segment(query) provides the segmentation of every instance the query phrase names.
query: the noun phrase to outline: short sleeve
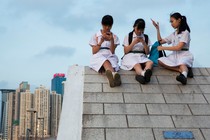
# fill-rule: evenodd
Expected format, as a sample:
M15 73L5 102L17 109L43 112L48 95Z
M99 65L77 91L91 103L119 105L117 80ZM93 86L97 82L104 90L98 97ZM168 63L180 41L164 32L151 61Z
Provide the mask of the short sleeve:
M123 46L128 46L129 44L128 40L128 36L125 36L123 44Z
M171 44L172 42L173 37L174 33L172 33L172 34L162 40L166 41L166 43Z
M189 44L190 38L190 33L188 31L184 31L184 33L183 31L180 39L179 42L183 42L187 44L188 42Z
M89 42L90 47L91 46L93 46L97 45L97 39L96 35L93 35Z
M119 39L115 34L114 37L114 44L116 45L120 45L120 40Z

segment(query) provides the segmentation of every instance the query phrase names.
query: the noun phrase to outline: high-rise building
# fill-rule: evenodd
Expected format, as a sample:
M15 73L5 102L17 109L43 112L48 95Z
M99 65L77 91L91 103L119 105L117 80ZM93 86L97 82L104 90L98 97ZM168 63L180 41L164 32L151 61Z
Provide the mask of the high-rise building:
M51 135L52 137L56 137L58 132L59 123L61 111L61 94L56 94L55 90L54 92L53 90L50 96L50 123L51 121L50 125L50 129Z
M57 73L55 74L54 74L51 84L51 91L56 91L57 94L59 94L63 95L64 91L64 88L62 82L65 81L66 81L65 74L61 73Z
M30 112L27 111L32 108L33 108L33 97L34 95L28 90L24 91L26 92L21 92L20 97L21 102L20 103L20 113L19 130L19 136L22 140L25 136L26 138L27 130L30 129L31 131L31 135L34 135L35 134L34 127L34 114L33 114Z
M27 81L24 81L20 83L19 86L20 92L25 92L26 90L30 90L30 86Z
M40 137L49 137L50 135L50 91L43 86L39 86L41 87L35 89L34 96L35 96L34 100L35 106L34 106L37 111L38 115L37 128L37 136Z
M20 106L21 100L20 95L21 97L21 92L24 93L25 93L25 92L30 90L30 86L27 81L24 81L19 84L19 88L17 90L16 88L15 99L15 114L14 118L13 131L13 138L14 140L18 139L19 135L20 117Z
M14 122L12 122L14 115L13 116L14 112L14 94L15 90L7 89L0 89L0 90L2 93L1 111L1 113L0 120L1 118L0 125L0 134L2 138L2 139L6 139L11 138L12 132L12 123Z

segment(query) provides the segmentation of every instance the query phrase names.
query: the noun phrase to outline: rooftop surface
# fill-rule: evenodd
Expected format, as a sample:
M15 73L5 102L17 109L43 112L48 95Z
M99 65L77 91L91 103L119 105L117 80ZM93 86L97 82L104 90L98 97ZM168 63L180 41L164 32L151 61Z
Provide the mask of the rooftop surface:
M163 134L164 131L174 130L179 131L192 131L195 140L210 140L210 68L193 68L194 78L188 78L188 84L183 86L175 80L178 73L156 67L153 70L153 75L149 84L145 85L140 84L134 79L135 75L134 71L128 71L120 70L120 73L122 81L122 85L119 87L110 88L107 82L105 75L102 75L95 72L88 67L84 67L83 109L82 126L82 140L165 140Z

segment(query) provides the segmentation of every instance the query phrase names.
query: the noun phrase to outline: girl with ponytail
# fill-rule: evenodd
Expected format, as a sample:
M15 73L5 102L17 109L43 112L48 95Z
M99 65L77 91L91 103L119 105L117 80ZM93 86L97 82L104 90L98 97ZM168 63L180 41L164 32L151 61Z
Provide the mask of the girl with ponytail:
M171 44L173 45L169 47L163 46L159 46L158 48L159 52L161 50L165 50L172 51L172 53L166 57L162 57L158 59L158 64L168 69L176 71L181 73L176 78L176 80L180 82L184 85L188 84L187 83L187 77L188 77L192 78L193 76L192 69L191 68L193 64L193 60L194 60L193 56L189 50L190 46L190 29L187 23L187 21L186 17L177 12L170 15L170 20L171 26L176 30L172 34L167 37L163 39L162 38L160 34L159 23L152 20L152 22L155 27L157 31L157 37L160 44L164 44L166 43Z

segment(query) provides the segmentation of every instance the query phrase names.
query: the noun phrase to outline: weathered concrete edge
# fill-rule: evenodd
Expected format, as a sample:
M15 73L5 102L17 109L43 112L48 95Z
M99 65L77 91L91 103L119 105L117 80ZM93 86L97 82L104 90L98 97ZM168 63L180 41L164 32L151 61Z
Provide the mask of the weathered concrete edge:
M83 104L83 98L84 78L84 67L82 66L72 65L74 66L70 66L68 70L67 79L64 85L64 95L62 109L58 134L58 136L57 140L70 140L68 139L75 140L81 140L82 130L82 124Z

